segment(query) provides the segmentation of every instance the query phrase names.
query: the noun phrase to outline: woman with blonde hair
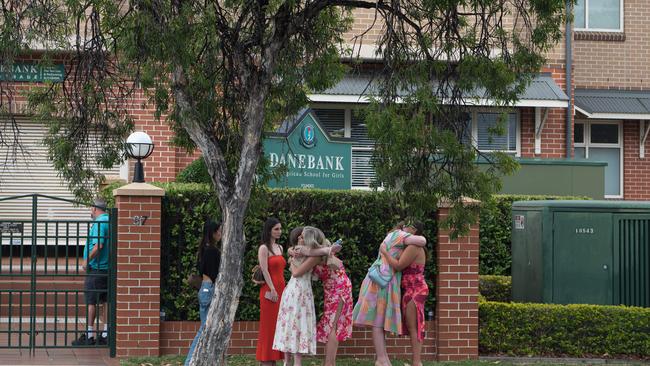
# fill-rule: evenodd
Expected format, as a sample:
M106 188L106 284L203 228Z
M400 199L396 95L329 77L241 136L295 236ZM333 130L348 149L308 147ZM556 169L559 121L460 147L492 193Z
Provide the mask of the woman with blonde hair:
M323 285L324 295L324 309L323 314L317 325L317 341L325 344L325 359L324 366L335 366L338 347L339 343L351 337L352 331L352 316L353 302L351 281L347 275L342 261L336 257L335 253L342 248L340 244L329 247L311 250L299 246L294 248L289 254L312 256L319 256L328 255L328 260L320 263L314 267L313 272L319 278Z
M289 364L290 355L294 355L294 366L301 366L301 358L303 354L316 355L316 315L311 284L311 273L314 266L321 262L322 257L301 257L290 259L292 276L284 290L280 305L273 345L273 349L285 353L285 365ZM315 249L331 245L320 230L314 227L306 226L298 237L298 244L311 249Z

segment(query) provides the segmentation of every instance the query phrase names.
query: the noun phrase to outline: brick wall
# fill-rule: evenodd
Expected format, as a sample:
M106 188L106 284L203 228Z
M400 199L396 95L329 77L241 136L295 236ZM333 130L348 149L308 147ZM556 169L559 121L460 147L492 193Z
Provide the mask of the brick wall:
M645 158L639 158L639 145L640 141L639 128L639 121L623 121L624 155L624 198L627 200L650 200L650 138L646 139L645 150Z
M478 359L478 339L479 251L479 229L476 224L470 230L470 235L453 240L450 238L448 230L439 229L437 247L437 267L436 288L437 354L437 361L452 361L472 359ZM449 214L449 208L439 208L438 215L438 221L446 219Z
M553 108L549 110L548 118L541 133L541 154L535 154L535 123L534 108L523 108L520 110L521 126L521 156L524 158L536 158L553 159L564 158L566 154L565 148L566 144L565 129L566 109L560 108Z
M117 189L114 193L118 210L118 220L116 318L116 352L118 357L147 356L157 356L159 352L160 314L160 244L161 222L161 199L164 194L164 190L145 184L134 183ZM133 216L148 216L144 225L135 225Z
M353 9L353 15L354 21L351 30L345 33L342 38L346 42L352 45L355 41L355 37L363 34L363 37L356 39L356 46L360 42L364 45L375 45L382 33L383 22L380 16L375 17L376 11L375 9Z
M130 111L134 119L136 131L144 131L151 137L155 147L151 156L144 161L145 177L147 181L167 182L174 181L177 174L190 163L199 156L198 151L193 154L188 154L185 150L172 145L172 141L174 134L166 120L164 115L159 120L155 118L155 109L153 105L148 103L142 90L134 94L134 99L130 107ZM133 162L129 162L129 182L133 171Z
M162 355L169 354L186 354L199 326L199 322L181 321L166 321L161 324L160 352ZM242 321L234 323L229 347L228 354L255 355L256 349L258 322L248 322ZM360 358L371 359L375 353L370 329L355 328L351 338L339 344L338 356L345 358ZM410 359L410 342L408 337L387 336L386 342L389 355L395 359ZM434 360L436 355L435 348L435 321L428 321L422 352L423 360ZM324 353L323 345L319 343L317 352L320 356Z
M650 62L650 21L650 7L647 0L624 0L624 37L618 37L619 40L588 40L593 35L588 32L576 36L574 44L575 84L577 88L650 89ZM600 39L609 39L614 38L601 36ZM608 33L604 35L618 35L614 33Z

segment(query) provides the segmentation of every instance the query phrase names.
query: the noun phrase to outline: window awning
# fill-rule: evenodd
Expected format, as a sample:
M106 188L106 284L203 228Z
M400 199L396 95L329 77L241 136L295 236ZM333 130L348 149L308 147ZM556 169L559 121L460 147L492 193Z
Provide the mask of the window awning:
M603 90L587 89L575 89L575 106L576 110L591 119L642 120L650 120L650 91Z
M318 94L310 94L309 97L312 102L337 103L367 103L371 95L376 95L377 85L377 81L368 75L347 75L335 86ZM549 75L537 75L521 96L515 106L522 107L561 108L566 108L568 103L568 97ZM494 105L494 101L479 96L486 94L481 90L477 90L473 95L467 97L467 102L473 105L482 106L489 106Z

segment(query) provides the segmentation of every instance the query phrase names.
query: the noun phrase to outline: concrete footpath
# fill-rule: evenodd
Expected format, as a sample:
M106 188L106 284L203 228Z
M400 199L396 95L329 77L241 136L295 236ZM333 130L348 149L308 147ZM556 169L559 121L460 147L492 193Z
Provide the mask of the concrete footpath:
M108 349L42 349L36 350L35 354L31 356L29 350L17 350L5 349L0 352L0 365L14 366L23 365L41 366L42 365L76 366L80 365L89 366L119 366L119 359L109 357Z

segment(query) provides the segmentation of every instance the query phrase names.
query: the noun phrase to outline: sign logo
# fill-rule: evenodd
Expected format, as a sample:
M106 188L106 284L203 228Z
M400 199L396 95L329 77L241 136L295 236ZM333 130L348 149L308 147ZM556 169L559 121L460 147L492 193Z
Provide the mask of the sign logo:
M314 147L315 147L317 140L315 136L315 129L313 125L308 123L309 124L305 124L302 130L301 135L300 144L304 147L310 149Z

